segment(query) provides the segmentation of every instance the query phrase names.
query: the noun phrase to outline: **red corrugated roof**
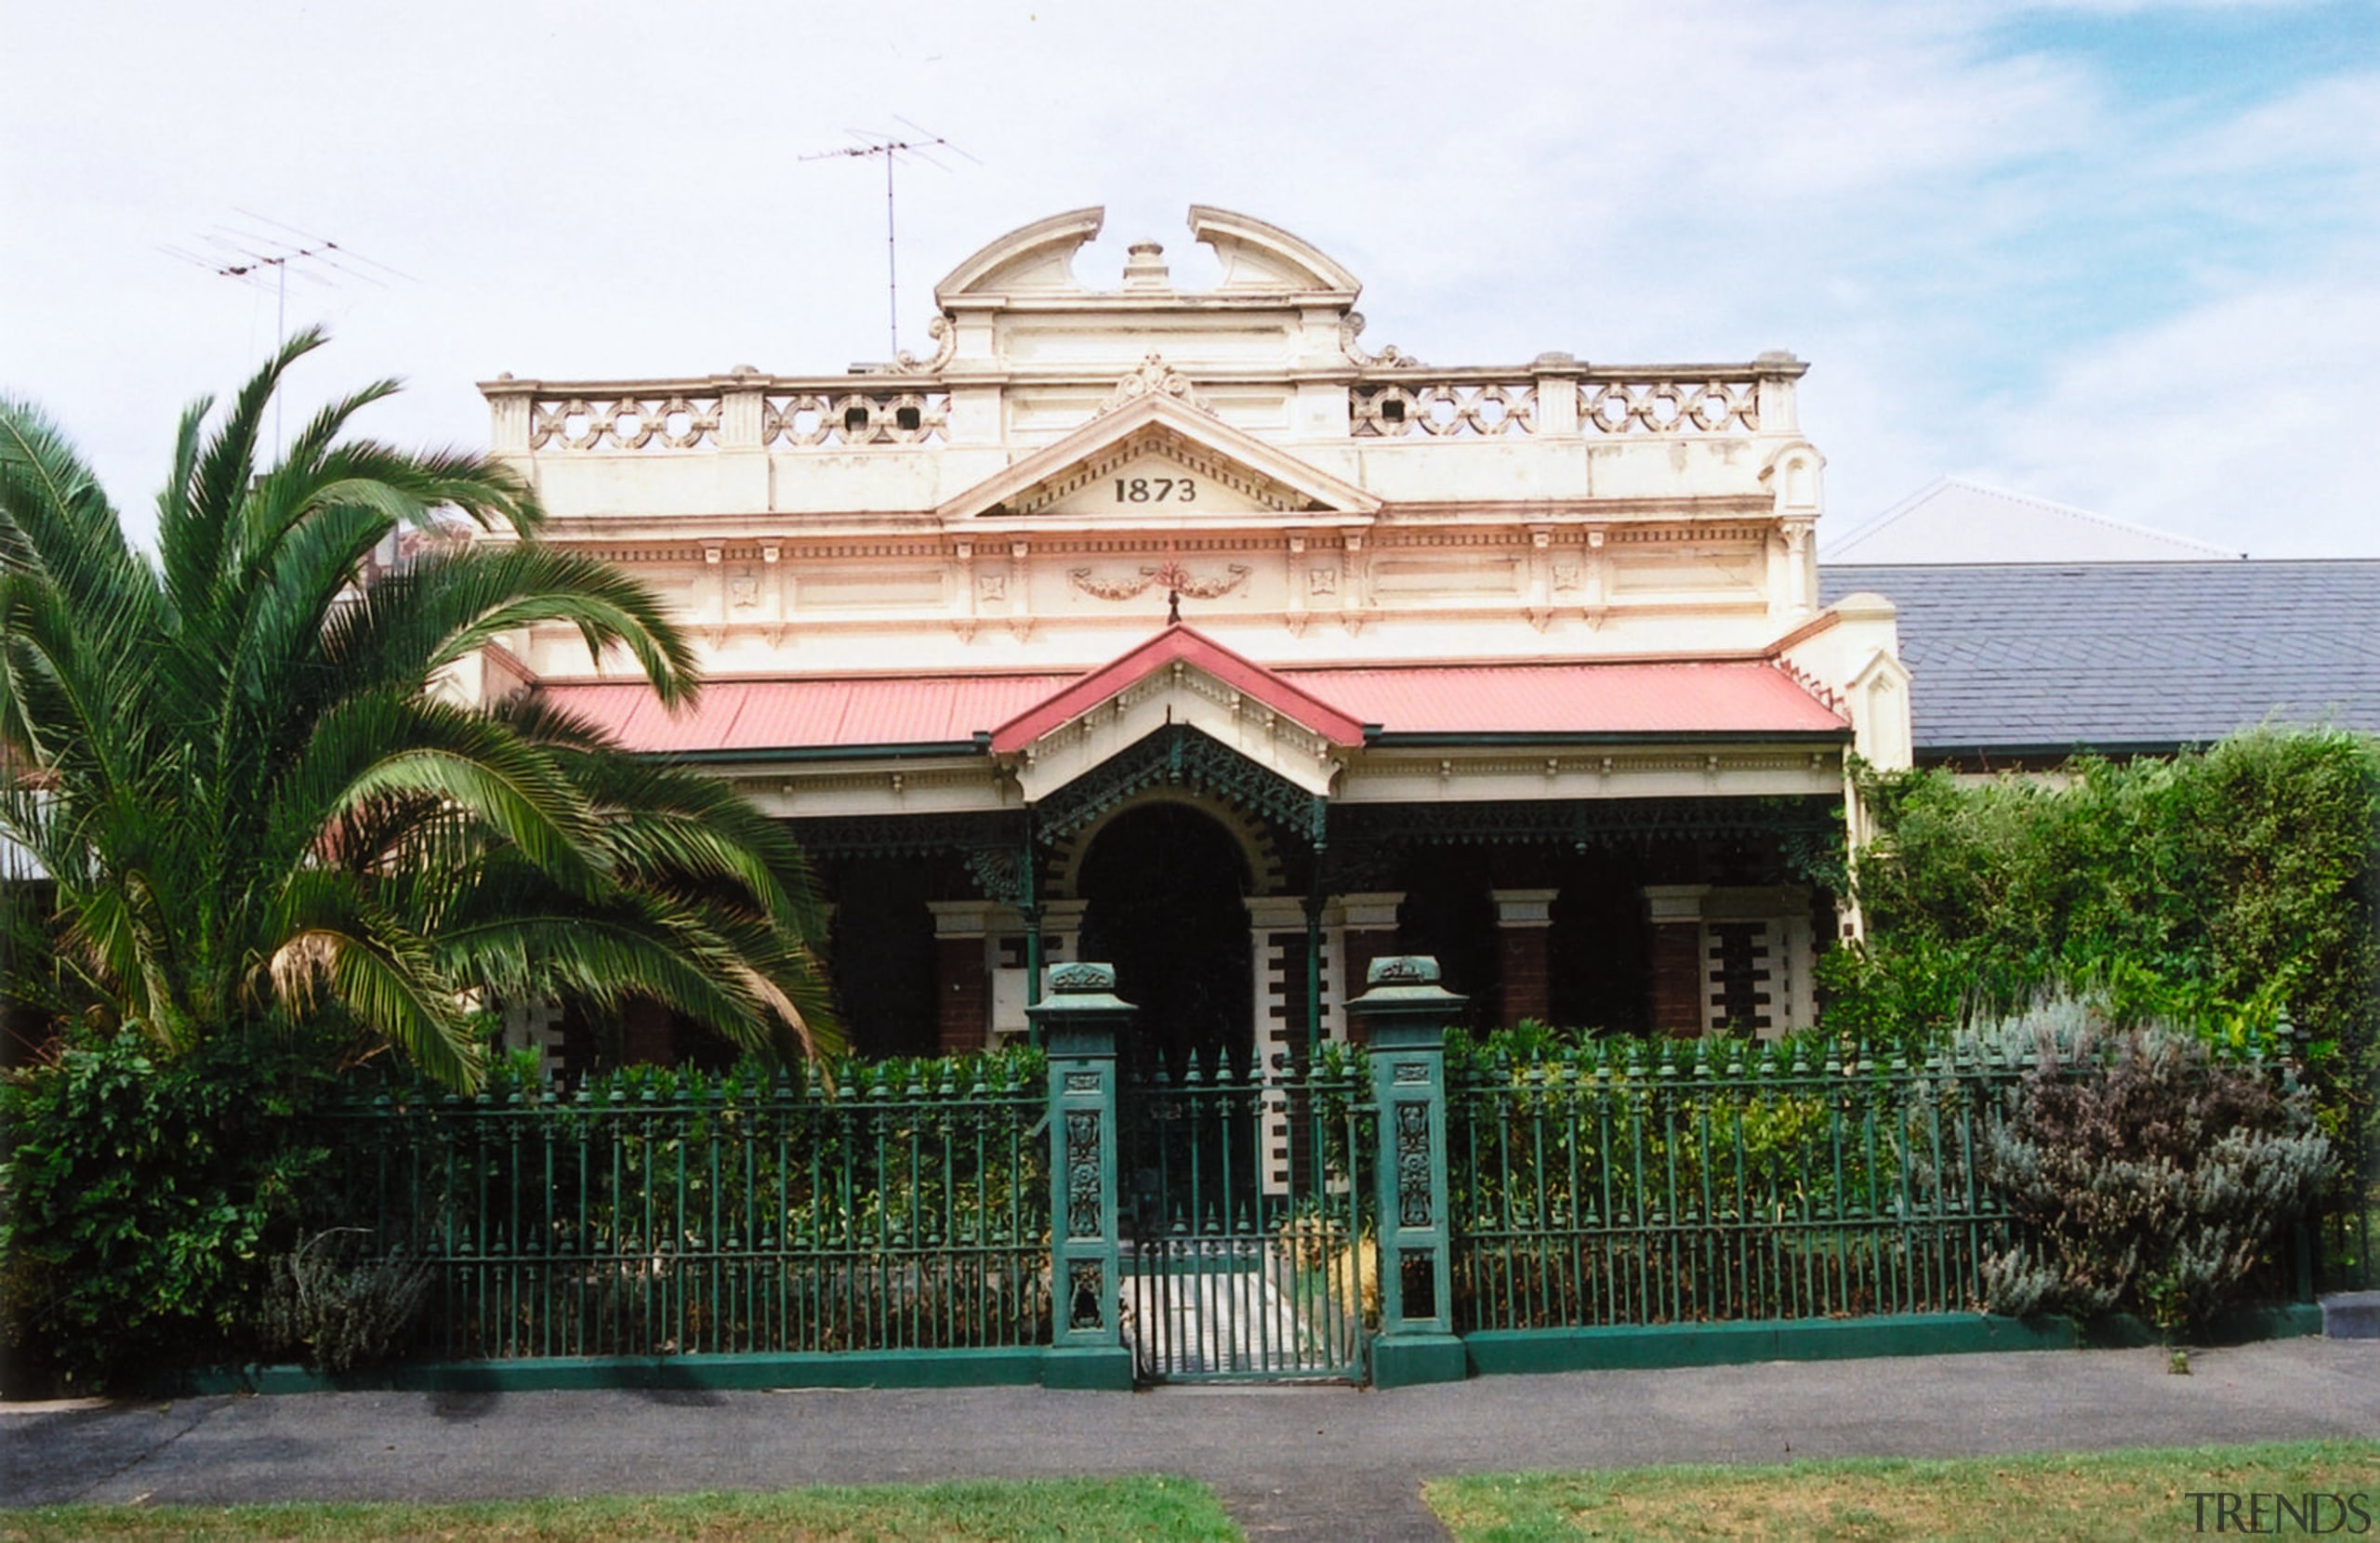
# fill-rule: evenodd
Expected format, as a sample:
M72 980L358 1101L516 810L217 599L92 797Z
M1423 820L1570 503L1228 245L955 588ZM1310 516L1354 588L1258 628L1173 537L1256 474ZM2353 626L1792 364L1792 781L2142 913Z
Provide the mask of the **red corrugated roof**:
M1847 722L1779 668L1759 661L1721 663L1468 665L1283 670L1281 675L1388 733L1552 733L1614 734L1805 732L1842 732Z
M547 682L537 689L544 699L611 731L626 748L642 752L766 750L963 742L1030 706L1077 678L1070 675L1014 675L813 678L717 681L707 687L697 707L672 717L641 682Z
M551 681L537 688L545 699L610 730L628 749L648 752L763 751L964 743L983 732L1001 750L1029 743L1177 658L1214 675L1342 745L1357 743L1362 725L1377 725L1386 734L1514 734L1646 735L1843 733L1847 721L1779 668L1763 662L1467 664L1267 669L1178 626L1089 673L813 677L721 681L707 687L698 708L672 717L641 683Z

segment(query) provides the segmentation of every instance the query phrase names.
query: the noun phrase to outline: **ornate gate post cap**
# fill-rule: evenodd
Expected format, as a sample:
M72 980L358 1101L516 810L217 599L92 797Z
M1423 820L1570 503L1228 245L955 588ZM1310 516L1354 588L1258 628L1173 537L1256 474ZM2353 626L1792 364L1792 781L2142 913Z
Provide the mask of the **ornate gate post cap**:
M1436 959L1431 956L1391 956L1373 958L1368 967L1367 986L1413 984L1435 984L1441 981L1441 972Z
M1365 1032L1373 1049L1424 1048L1437 1044L1443 1030L1459 1020L1470 998L1446 990L1439 983L1439 965L1433 956L1385 956L1372 961L1367 972L1368 990L1346 1004L1346 1010Z
M1045 989L1053 994L1068 995L1113 991L1116 981L1115 968L1108 963L1083 961L1079 962L1063 962L1046 967L1044 972Z
M1049 1028L1066 1023L1117 1023L1136 1010L1134 1005L1115 996L1116 970L1110 963L1078 961L1050 965L1043 969L1043 1000L1027 1009L1028 1016Z
M1460 1012L1469 1000L1466 996L1447 991L1440 983L1439 962L1432 956L1398 956L1375 958L1367 969L1367 992L1346 1004L1351 1011L1388 1009L1408 1012L1439 1010L1450 1015Z
M1057 996L1080 996L1112 995L1116 984L1116 970L1112 964L1084 961L1060 963L1046 967L1044 972L1045 994Z

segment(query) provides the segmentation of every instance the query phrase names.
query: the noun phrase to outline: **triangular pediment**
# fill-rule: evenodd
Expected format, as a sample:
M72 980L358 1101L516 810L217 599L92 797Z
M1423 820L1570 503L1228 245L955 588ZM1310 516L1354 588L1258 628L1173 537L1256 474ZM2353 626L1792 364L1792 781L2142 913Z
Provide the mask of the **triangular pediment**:
M988 746L995 755L1013 758L1014 773L1028 801L1070 783L1152 734L1176 727L1190 728L1311 795L1326 795L1345 750L1363 743L1364 724L1303 689L1178 623L1103 667L1081 677L991 732Z
M986 517L1119 518L1163 515L1171 520L1194 520L1203 515L1331 513L1370 516L1381 508L1379 498L1226 423L1175 395L1154 391L1130 398L1104 412L1086 425L943 505L937 512L947 521Z

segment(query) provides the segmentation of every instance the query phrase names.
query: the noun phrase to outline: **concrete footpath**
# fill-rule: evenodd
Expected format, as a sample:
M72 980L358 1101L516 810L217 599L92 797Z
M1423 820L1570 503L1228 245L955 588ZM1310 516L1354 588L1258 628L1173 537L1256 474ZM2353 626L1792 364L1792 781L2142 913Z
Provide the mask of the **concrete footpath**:
M787 1487L807 1484L1150 1472L1183 1474L1212 1484L1250 1538L1388 1539L1443 1536L1417 1497L1423 1479L1450 1473L1687 1462L1763 1463L1851 1456L1942 1457L2380 1435L2380 1341L2303 1339L2197 1352L2191 1377L2172 1376L2158 1350L2030 1352L1505 1378L1382 1392L1318 1386L1085 1393L1012 1388L931 1391L344 1393L76 1406L0 1406L0 1504L24 1506L77 1500L214 1503L289 1499L454 1499Z

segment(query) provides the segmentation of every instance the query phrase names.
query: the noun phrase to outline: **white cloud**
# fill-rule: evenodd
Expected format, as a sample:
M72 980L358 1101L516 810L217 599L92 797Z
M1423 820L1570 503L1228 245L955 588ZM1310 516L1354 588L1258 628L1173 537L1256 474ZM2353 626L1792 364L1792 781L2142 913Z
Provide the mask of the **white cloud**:
M1997 412L1984 425L1989 479L2151 527L2241 546L2259 557L2380 556L2380 438L2372 429L2372 341L2380 336L2380 282L2369 267L2329 282L2259 290L2210 303L2064 364L2033 394Z
M2006 48L2001 7L1808 1L1718 8L1545 4L1470 15L1438 5L1132 7L1055 0L871 9L603 6L316 7L284 0L214 13L42 7L17 20L0 138L38 150L0 165L0 385L46 401L127 504L146 499L184 397L230 385L272 341L270 301L157 254L247 207L324 232L414 275L416 283L292 289L292 321L331 320L340 340L300 381L316 394L393 372L416 389L369 422L389 438L481 442L487 420L472 383L501 369L560 377L834 369L883 353L882 184L870 165L798 159L904 113L958 140L985 163L902 173L904 341L921 342L932 280L991 235L1060 208L1104 202L1111 230L1082 270L1111 283L1124 240L1156 234L1185 279L1206 266L1182 248L1181 208L1194 199L1242 209L1307 235L1366 279L1369 334L1444 363L1516 362L1554 348L1603 360L1737 357L1785 346L1816 362L1805 396L1838 516L1852 523L1948 468L1984 460L2068 479L2094 463L2088 429L2001 402L2064 400L2126 358L2147 371L2170 330L2226 338L2283 376L2284 346L2226 331L2218 318L2265 294L2264 318L2345 369L2380 327L2352 306L2322 326L2287 295L2318 295L2380 209L2373 76L2343 74L2246 112L2129 109L2082 58ZM2106 380L2120 397L2209 425L2150 376ZM2220 522L2253 502L2245 487L2209 481L2191 518ZM2345 496L2318 478L2306 500Z

